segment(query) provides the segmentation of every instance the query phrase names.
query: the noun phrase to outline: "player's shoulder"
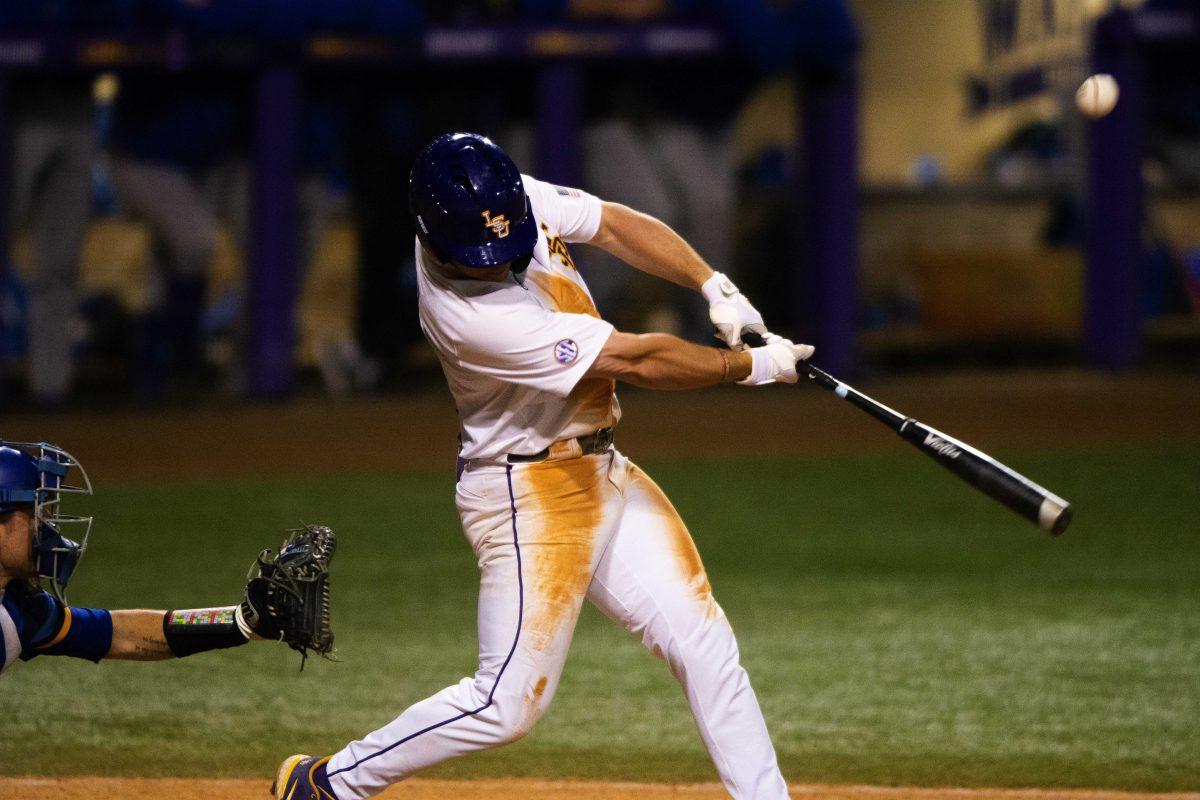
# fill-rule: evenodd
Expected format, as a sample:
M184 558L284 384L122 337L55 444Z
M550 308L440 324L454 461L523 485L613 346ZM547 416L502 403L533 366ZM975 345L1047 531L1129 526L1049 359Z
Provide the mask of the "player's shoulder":
M553 204L573 199L583 198L583 193L578 189L567 187L541 180L528 174L522 174L522 179L526 192L534 206Z
M41 624L56 611L56 602L52 595L37 586L26 586L16 583L0 589L0 610L23 637L27 631Z
M522 173L521 177L526 194L529 198L532 209L537 216L546 202L546 187L549 185L528 174Z
M37 625L37 619L45 604L41 597L44 592L27 592L17 587L5 586L0 589L0 673L19 659L29 637L30 631ZM46 596L53 604L52 597Z
M543 187L547 185L536 177L526 173L521 173L521 177L524 188L527 194L541 193Z

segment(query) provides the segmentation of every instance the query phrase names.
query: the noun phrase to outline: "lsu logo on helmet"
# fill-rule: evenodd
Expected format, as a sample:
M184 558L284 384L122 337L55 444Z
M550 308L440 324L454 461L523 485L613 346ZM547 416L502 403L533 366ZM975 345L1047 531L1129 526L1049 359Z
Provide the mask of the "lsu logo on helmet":
M485 221L485 227L490 228L497 238L506 238L509 234L509 222L504 214L500 214L493 218L489 209L481 213Z

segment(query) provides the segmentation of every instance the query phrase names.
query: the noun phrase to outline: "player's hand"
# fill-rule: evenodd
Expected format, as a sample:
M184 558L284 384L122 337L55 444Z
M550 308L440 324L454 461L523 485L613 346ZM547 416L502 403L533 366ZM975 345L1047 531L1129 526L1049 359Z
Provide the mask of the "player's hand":
M745 385L758 386L773 383L782 383L795 384L798 379L797 362L808 360L816 349L809 344L796 344L779 336L768 335L765 346L751 348L752 366L750 375L739 382Z
M701 286L701 292L709 303L709 317L715 329L715 336L733 350L744 350L748 346L743 339L746 334L751 333L763 338L769 337L769 333L761 315L731 281L722 273L716 272Z

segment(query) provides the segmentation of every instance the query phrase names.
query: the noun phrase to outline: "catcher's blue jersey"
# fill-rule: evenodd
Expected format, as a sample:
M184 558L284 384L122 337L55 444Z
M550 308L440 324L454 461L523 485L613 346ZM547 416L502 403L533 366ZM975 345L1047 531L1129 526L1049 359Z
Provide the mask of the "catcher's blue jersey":
M39 655L64 655L98 661L109 651L112 638L112 622L108 610L66 607L44 591L32 592L0 588L0 674L19 660L29 660Z

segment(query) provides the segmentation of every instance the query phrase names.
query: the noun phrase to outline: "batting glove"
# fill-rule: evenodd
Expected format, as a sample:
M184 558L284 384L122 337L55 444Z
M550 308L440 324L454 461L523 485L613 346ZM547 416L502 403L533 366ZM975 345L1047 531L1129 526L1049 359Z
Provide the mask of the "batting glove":
M751 348L752 366L750 375L739 382L744 385L757 386L779 382L793 384L798 381L797 362L809 360L815 349L811 345L797 344L778 336L768 335L767 342L763 347Z
M715 329L715 336L733 350L744 350L748 345L742 340L746 334L753 333L765 339L769 334L761 315L731 281L723 273L715 272L701 287L702 294L709 303L709 317Z

